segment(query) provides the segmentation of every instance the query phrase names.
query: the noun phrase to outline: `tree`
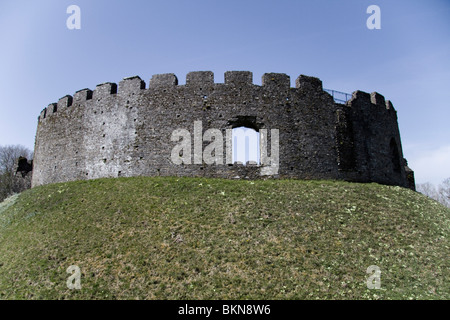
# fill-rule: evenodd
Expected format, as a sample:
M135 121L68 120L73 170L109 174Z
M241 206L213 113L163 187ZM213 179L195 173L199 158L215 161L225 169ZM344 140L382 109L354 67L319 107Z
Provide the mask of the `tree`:
M418 184L416 186L416 190L421 193L428 197L433 199L438 200L438 193L435 186L431 183L427 182L426 183Z
M7 146L0 146L0 202L10 195L24 191L26 189L30 188L31 184L31 174L29 174L24 177L20 174L16 174L17 162L20 157L24 157L31 160L33 154L32 151L25 147L20 145L9 145Z
M450 208L450 178L447 178L447 179L443 181L441 185L439 186L439 190L438 192L441 200L440 202Z
M421 193L433 199L450 208L450 178L448 178L441 183L437 188L432 184L428 182L426 183L419 184L416 186L416 190Z

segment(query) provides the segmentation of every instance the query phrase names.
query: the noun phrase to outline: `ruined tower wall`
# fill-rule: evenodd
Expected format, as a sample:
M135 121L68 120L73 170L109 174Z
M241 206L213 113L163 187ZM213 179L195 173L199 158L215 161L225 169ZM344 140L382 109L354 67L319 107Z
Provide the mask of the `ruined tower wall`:
M92 91L88 89L80 90L72 96L66 96L43 110L39 116L34 155L33 186L58 182L108 177L131 176L197 176L258 179L263 178L334 179L367 182L371 181L406 186L407 182L395 111L390 103L386 103L381 95L355 92L352 99L345 105L335 103L330 95L323 90L321 80L301 75L297 80L295 89L290 87L290 77L284 74L264 73L261 86L253 85L252 72L234 71L225 73L225 83L215 83L213 72L194 72L187 74L186 85L179 85L175 74L154 75L148 85L138 77L126 78L118 84L108 83L99 85ZM194 151L194 121L202 121L202 134L209 128L219 129L226 138L227 129L244 126L258 130L267 129L269 136L269 156L270 152L271 129L279 129L279 166L277 171L267 174L267 165L247 166L226 163L226 144L223 148L223 164L174 164L171 159L171 151L178 144L170 139L175 129L187 129L191 134L191 150ZM204 141L202 150L212 142ZM392 138L396 145L391 145Z

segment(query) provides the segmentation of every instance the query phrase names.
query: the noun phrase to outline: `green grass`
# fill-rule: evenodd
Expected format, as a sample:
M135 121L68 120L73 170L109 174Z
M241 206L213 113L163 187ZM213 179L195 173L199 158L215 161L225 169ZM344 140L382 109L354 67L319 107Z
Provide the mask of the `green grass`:
M0 299L450 299L449 248L450 210L418 193L398 187L328 181L293 181L289 180L241 181L195 178L138 178L103 179L48 185L29 190L0 205ZM381 270L381 290L369 290L366 285L367 267L377 265ZM81 268L81 290L68 290L66 283L69 275L66 271L71 264Z

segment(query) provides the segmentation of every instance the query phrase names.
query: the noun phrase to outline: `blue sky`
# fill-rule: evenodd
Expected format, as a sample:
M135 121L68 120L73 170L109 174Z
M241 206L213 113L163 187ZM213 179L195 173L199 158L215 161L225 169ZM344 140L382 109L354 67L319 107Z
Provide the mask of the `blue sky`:
M120 0L42 0L0 0L0 145L21 144L33 149L38 114L43 108L65 95L86 87L94 89L97 84L105 82L118 82L124 77L138 75L147 82L154 73L176 73L181 84L185 84L185 75L191 71L210 70L214 72L216 82L223 82L223 72L230 70L246 70L254 72L254 83L260 84L262 73L279 72L290 75L292 83L301 74L319 77L326 88L349 92L360 90L368 92L377 91L393 102L398 114L404 154L415 173L417 184L428 181L437 184L450 175L450 0L415 1L411 0L380 1L346 0L279 0L275 1L259 0L186 0L182 1ZM67 15L66 10L69 5L78 5L81 9L81 30L69 30L66 26ZM374 4L381 8L381 30L370 30L366 27L367 7Z

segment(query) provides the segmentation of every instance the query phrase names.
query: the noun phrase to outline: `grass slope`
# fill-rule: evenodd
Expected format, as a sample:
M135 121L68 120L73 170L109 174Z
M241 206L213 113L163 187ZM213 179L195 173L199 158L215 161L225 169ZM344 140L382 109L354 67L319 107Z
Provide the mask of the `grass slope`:
M450 210L418 193L398 187L325 181L237 181L195 178L140 178L104 179L57 184L34 188L0 205L0 298L7 299L318 299L450 299L449 256L449 238ZM377 265L381 270L381 290L369 290L366 285L367 267ZM81 290L68 290L66 283L70 275L66 271L71 264L81 268Z

